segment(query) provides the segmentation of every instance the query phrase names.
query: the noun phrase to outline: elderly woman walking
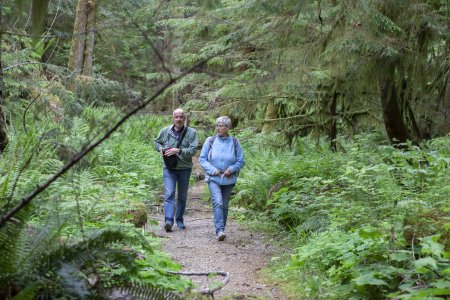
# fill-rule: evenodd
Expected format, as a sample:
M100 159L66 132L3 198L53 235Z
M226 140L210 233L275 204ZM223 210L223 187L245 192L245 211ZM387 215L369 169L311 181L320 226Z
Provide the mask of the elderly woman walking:
M231 128L231 122L230 118L226 116L221 116L216 121L216 129L217 135L207 138L203 145L201 153L198 161L206 172L205 180L208 184L211 195L213 206L214 225L218 241L222 241L226 238L225 229L228 213L228 206L232 190L237 181L238 172L245 164L242 147L237 139L229 135L229 131Z

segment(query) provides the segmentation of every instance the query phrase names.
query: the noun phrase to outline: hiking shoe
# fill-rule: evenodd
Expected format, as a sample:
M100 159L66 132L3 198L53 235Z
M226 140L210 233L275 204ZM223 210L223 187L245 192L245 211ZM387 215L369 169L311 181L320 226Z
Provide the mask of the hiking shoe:
M166 232L171 232L172 230L172 224L167 222L166 224L165 222L164 228Z
M186 228L186 227L183 222L177 222L177 227L182 230L185 230Z
M226 234L225 233L221 231L221 233L220 231L217 235L217 240L220 241L224 241L226 237Z

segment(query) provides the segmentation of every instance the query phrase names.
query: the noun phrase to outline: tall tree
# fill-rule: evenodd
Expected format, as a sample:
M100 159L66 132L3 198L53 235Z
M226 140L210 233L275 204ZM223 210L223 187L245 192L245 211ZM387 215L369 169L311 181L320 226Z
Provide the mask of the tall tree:
M446 16L447 4L443 1L414 1L381 0L377 1L342 1L335 16L323 21L328 27L326 43L323 53L328 68L335 74L347 80L347 88L352 88L358 98L366 98L373 102L378 98L384 122L386 133L390 141L403 143L407 140L419 141L424 138L439 134L436 128L441 126L442 118L437 118L438 112L435 108L441 100L439 92L445 89L445 80L441 80L443 74L447 74L449 66L448 55L448 16ZM428 135L424 134L425 130L431 133ZM341 75L353 75L345 78Z
M86 32L86 39L84 53L84 57L82 75L91 76L92 74L94 51L95 24L96 16L96 12L97 0L90 0L87 4L87 9Z
M95 28L96 2L95 0L78 0L74 25L72 43L68 65L69 70L72 72L72 77L69 83L69 88L73 89L73 83L76 76L81 75L92 76L92 69L94 45Z
M380 96L381 104L386 131L391 142L398 143L404 143L411 139L409 132L403 120L404 118L397 93L398 90L396 86L394 77L395 67L393 66L386 66L387 72L386 77L381 77L379 80Z
M3 11L3 0L0 0L0 153L3 152L8 143L8 137L6 131L6 122L5 115L3 109L3 96L4 88L3 79L2 56L2 44L3 22L3 17L2 19Z

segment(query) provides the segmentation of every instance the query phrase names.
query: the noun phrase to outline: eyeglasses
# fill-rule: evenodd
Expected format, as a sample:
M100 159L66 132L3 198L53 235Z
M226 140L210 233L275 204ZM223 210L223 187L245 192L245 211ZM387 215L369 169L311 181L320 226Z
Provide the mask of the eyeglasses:
M222 124L216 124L216 127L221 127L219 128L226 127L226 125Z

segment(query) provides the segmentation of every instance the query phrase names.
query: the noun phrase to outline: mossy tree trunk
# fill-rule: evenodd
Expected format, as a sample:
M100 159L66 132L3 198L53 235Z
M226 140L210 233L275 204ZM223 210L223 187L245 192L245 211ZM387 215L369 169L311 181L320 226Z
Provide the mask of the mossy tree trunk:
M96 0L89 0L87 6L87 10L86 39L84 53L84 58L82 74L88 76L92 75L93 60L94 48L95 27L96 7Z
M3 79L2 56L2 42L3 22L2 18L3 8L3 0L0 0L0 153L2 153L6 147L8 143L8 137L6 131L6 120L5 115L3 109L3 94L4 88Z
M408 129L405 124L403 115L400 107L399 98L394 77L395 67L391 65L387 67L387 72L380 78L379 82L380 98L386 132L390 141L394 144L405 143L406 141L411 139Z
M338 93L335 91L332 96L331 99L330 115L332 119L331 122L329 135L330 141L330 146L333 151L337 151L337 144L336 140L337 136L337 105Z
M264 123L262 129L262 133L265 133L274 132L275 130L276 119L278 118L278 108L275 104L273 100L269 101L266 107Z
M74 25L71 49L69 58L68 67L72 72L74 76L81 74L82 69L83 65L84 52L86 41L86 30L87 18L88 4L88 0L78 0Z
M437 130L437 134L438 136L442 136L448 134L450 131L450 70L447 75L447 80L445 88L443 93L441 105L440 103L438 110L439 111L442 118L442 120L441 124Z
M72 42L68 65L69 70L72 72L71 80L69 80L68 88L73 90L75 78L79 75L91 76L92 74L93 55L94 49L95 23L96 8L97 8L95 0L78 0L76 15L74 26Z

